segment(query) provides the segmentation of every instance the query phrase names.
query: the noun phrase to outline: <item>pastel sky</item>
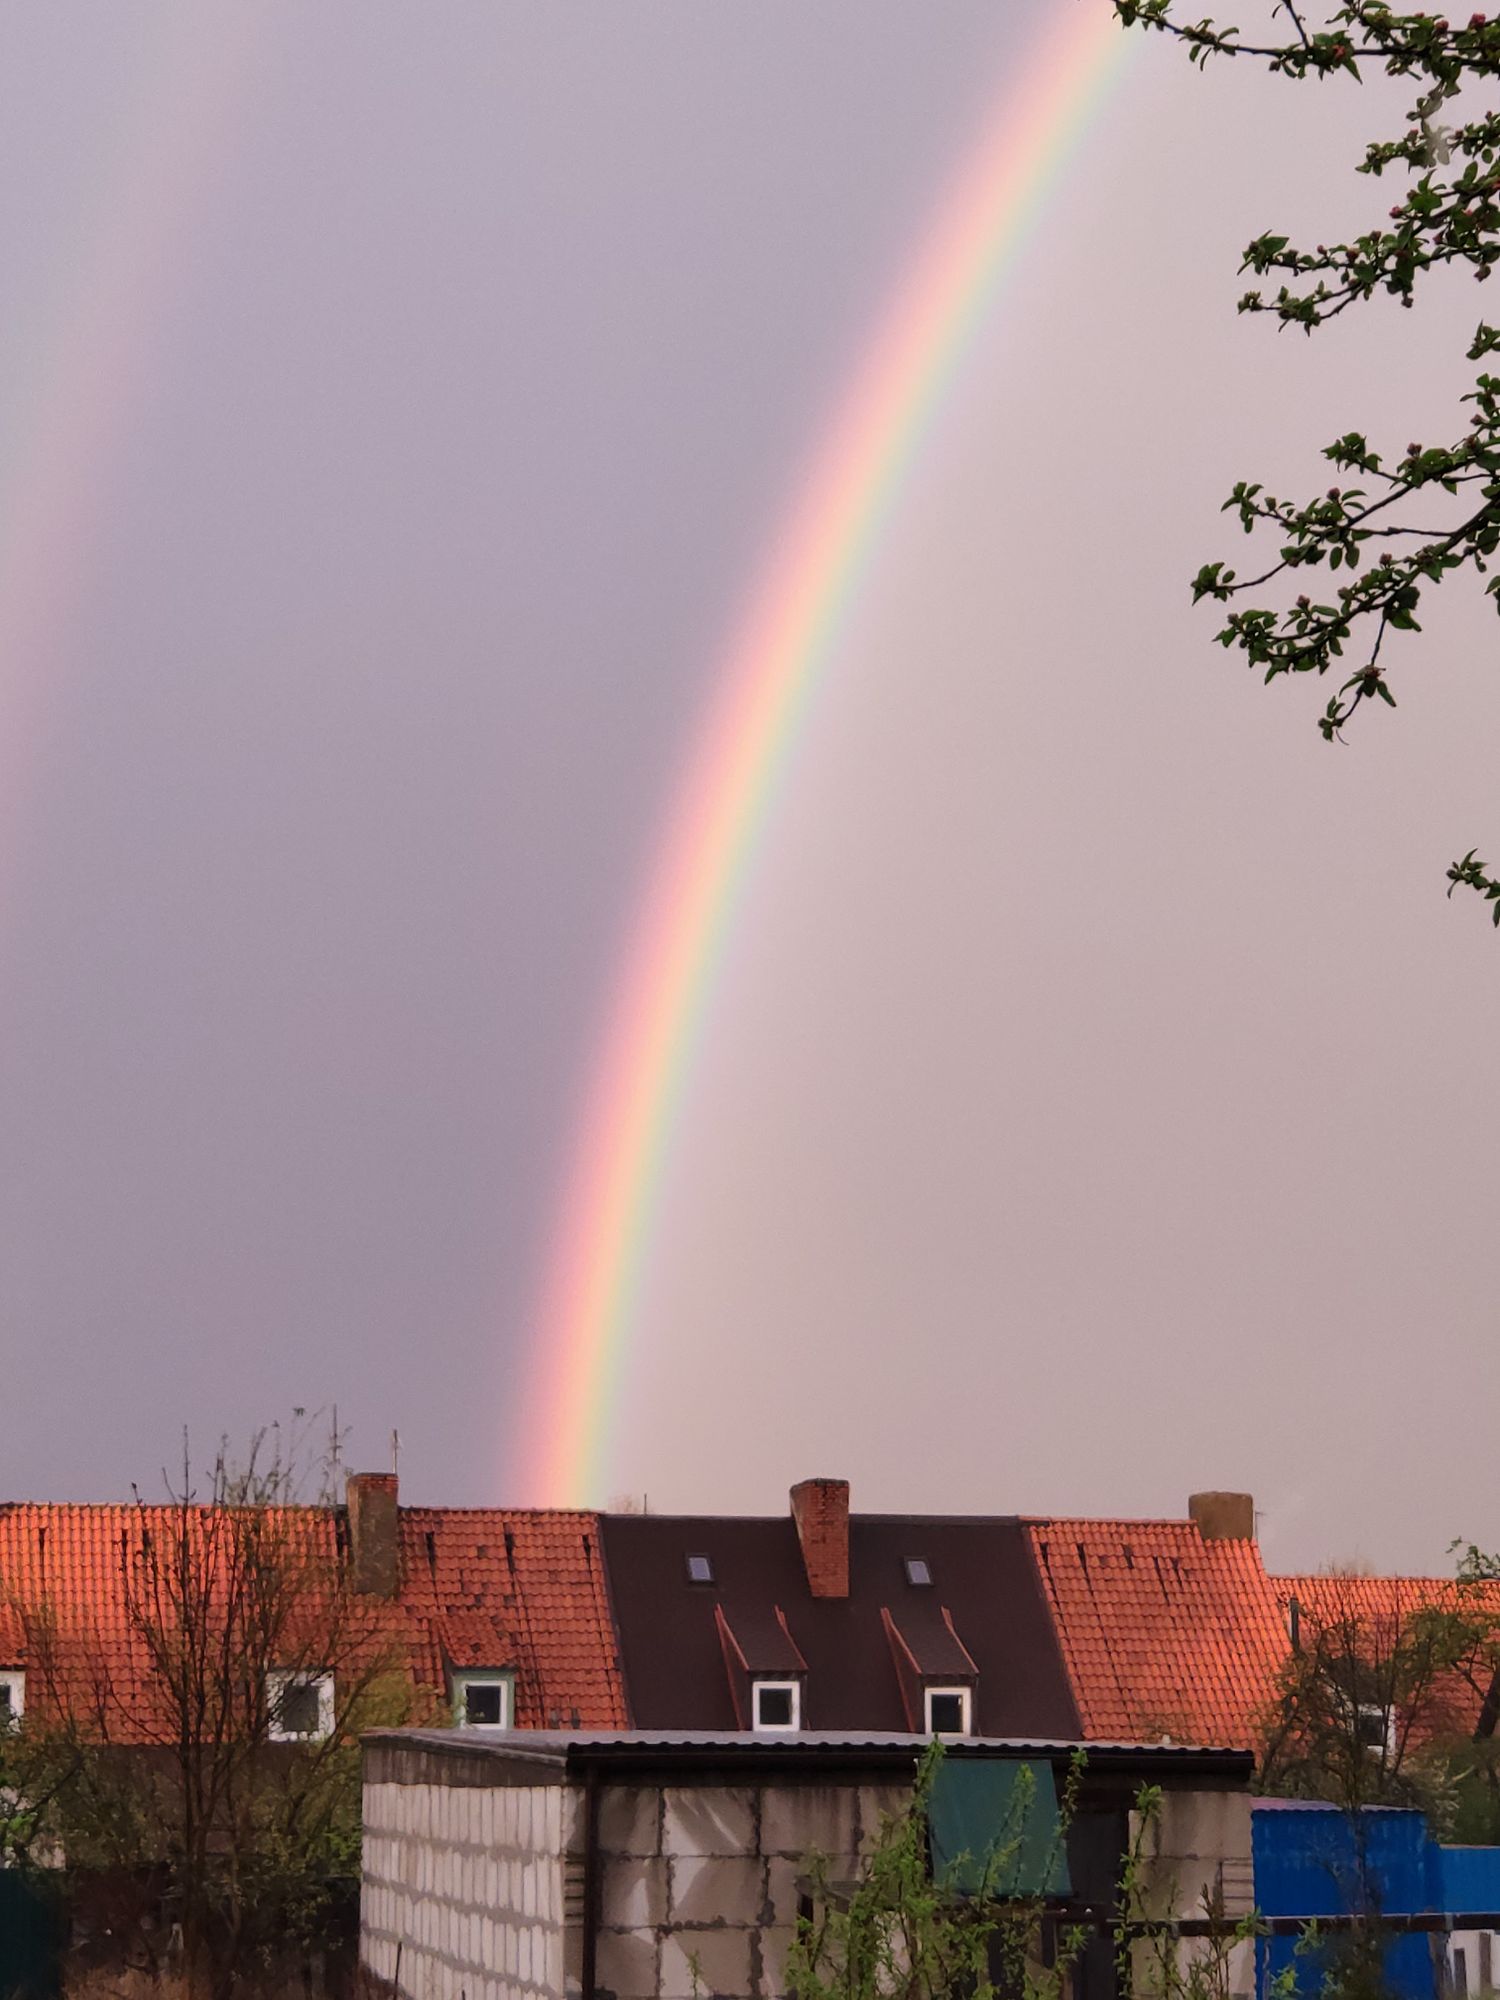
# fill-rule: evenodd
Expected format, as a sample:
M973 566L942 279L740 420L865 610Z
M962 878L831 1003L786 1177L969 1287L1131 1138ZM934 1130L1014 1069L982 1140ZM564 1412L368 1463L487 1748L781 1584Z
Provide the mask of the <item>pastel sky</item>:
M1106 0L820 0L818 4L457 0L418 15L391 0L84 0L0 13L0 1038L0 1496L111 1499L197 1441L336 1402L356 1461L382 1466L398 1426L404 1492L437 1503L516 1498L516 1405L583 1088L661 821L732 623L812 447L956 164L1013 83L1048 9ZM1197 1486L1253 1489L1270 1560L1440 1567L1455 1535L1499 1542L1487 1418L1496 1351L1500 944L1479 909L1443 899L1447 861L1500 848L1495 617L1474 597L1443 604L1390 662L1400 706L1325 749L1317 686L1258 687L1189 606L1186 578L1238 540L1216 509L1236 476L1317 489L1316 445L1357 424L1387 447L1447 432L1482 294L1445 280L1413 315L1375 308L1308 342L1234 315L1239 246L1272 225L1325 239L1385 204L1347 169L1393 101L1383 87L1291 90L1222 68L1198 77L1158 41L1141 45L1075 153L925 449L805 734L750 882L676 1132L600 1490L703 1511L777 1510L795 1477L842 1473L868 1510L1177 1514Z

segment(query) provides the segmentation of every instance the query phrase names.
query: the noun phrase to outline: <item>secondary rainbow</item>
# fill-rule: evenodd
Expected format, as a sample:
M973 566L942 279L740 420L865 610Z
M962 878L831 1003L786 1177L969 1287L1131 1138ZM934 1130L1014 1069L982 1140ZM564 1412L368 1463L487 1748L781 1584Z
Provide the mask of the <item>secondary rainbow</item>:
M1125 58L1127 42L1106 0L1047 0L1056 18L1028 60L1008 78L975 144L950 184L796 493L714 680L715 693L663 832L585 1100L534 1329L531 1376L512 1439L519 1497L555 1505L597 1502L608 1423L632 1329L664 1166L742 885L809 709L922 446L1045 201Z

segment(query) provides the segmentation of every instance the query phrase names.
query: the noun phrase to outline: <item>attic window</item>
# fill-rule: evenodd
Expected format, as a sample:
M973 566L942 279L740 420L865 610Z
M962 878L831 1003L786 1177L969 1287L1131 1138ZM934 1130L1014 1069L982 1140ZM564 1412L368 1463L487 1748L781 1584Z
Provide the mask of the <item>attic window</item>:
M908 1557L903 1560L907 1583L912 1586L925 1587L930 1586L932 1582L930 1566L924 1558Z
M507 1671L475 1670L455 1673L453 1677L453 1700L454 1722L461 1727L492 1729L508 1729L514 1727L514 1675Z
M334 1727L334 1678L331 1672L288 1670L276 1670L266 1675L267 1701L270 1719L269 1734L272 1741L314 1741L331 1735Z
M800 1683L791 1679L780 1680L758 1679L752 1683L753 1711L753 1729L757 1732L793 1732L800 1728Z
M712 1560L708 1554L687 1554L686 1561L688 1579L690 1583L699 1585L712 1584L714 1580L714 1570Z
M930 1686L925 1689L924 1700L926 1733L930 1736L967 1735L970 1731L970 1690L964 1686L950 1687Z

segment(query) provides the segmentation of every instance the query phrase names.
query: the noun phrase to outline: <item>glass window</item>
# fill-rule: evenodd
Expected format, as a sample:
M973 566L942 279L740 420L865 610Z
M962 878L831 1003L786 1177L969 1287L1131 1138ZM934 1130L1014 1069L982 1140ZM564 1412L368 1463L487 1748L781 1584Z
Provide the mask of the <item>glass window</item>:
M907 1583L914 1586L930 1586L932 1580L929 1563L923 1558L907 1557L904 1564Z
M492 1729L508 1729L514 1727L514 1675L508 1671L478 1670L455 1674L453 1680L453 1701L454 1719L459 1726Z
M278 1671L268 1675L269 1734L273 1740L313 1740L330 1735L334 1725L334 1690L332 1674L326 1672Z
M929 1687L925 1692L925 1713L926 1733L932 1736L970 1734L970 1698L968 1688L951 1688Z
M706 1554L687 1554L686 1561L689 1582L696 1584L711 1584L714 1580L714 1571L711 1557Z
M469 1683L465 1689L465 1722L471 1726L501 1727L504 1717L504 1689L498 1684Z
M24 1708L24 1674L18 1672L0 1672L0 1730L9 1727L19 1720Z
M753 1685L753 1728L758 1731L796 1731L800 1725L800 1687L794 1680L758 1680Z

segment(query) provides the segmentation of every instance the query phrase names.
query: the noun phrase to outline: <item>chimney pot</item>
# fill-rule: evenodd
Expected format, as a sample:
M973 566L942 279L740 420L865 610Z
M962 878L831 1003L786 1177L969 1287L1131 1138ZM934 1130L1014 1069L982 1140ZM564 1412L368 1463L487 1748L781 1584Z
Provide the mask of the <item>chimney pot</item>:
M849 1594L849 1484L848 1480L821 1478L802 1481L790 1490L791 1511L798 1535L811 1594L814 1598L847 1598Z
M1210 1491L1191 1495L1189 1499L1189 1515L1198 1526L1203 1540L1255 1540L1255 1513L1253 1495L1244 1493Z
M391 1473L351 1473L346 1480L346 1501L349 1531L351 1583L356 1591L373 1597L396 1598L400 1587L399 1510L397 1474Z

